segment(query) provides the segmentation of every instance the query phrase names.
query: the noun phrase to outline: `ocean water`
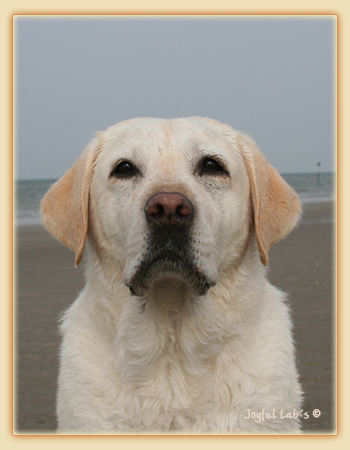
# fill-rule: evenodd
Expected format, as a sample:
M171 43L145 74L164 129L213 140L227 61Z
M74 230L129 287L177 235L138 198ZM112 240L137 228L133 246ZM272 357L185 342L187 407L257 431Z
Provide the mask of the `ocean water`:
M18 180L15 184L15 225L21 225L40 224L40 216L39 209L41 200L49 188L57 180ZM303 173L301 174L282 174L283 178L292 186L299 195L303 203L316 202L321 202L335 200L335 177L333 173L313 173L311 174Z

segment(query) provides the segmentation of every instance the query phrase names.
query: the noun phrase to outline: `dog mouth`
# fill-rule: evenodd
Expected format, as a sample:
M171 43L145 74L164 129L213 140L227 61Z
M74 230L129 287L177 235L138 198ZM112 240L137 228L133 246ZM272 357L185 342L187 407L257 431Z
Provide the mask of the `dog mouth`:
M164 252L155 257L150 263L146 271L158 271L161 273L168 273L166 272L175 273L182 273L186 271L187 265L181 257L175 253L170 251L164 251Z
M174 249L170 249L164 248L163 250L155 252L149 252L147 257L142 260L135 272L130 281L126 283L133 295L142 296L149 290L156 281L168 279L178 279L184 281L190 289L191 289L198 295L205 295L207 292L215 283L208 279L198 265L195 264L187 251L178 251Z

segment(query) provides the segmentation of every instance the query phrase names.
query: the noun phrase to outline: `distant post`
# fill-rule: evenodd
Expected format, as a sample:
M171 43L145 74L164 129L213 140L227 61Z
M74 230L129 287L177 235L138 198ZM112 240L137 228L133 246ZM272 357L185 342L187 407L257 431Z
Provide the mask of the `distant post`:
M320 169L318 169L317 176L317 185L319 185L320 171ZM318 168L321 166L321 162L318 162L317 164Z

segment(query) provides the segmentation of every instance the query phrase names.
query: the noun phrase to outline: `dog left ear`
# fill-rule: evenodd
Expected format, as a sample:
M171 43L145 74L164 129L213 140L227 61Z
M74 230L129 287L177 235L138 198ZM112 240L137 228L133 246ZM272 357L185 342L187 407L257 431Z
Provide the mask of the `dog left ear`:
M41 202L41 213L42 221L50 233L69 248L76 253L75 263L77 267L81 261L86 242L87 231L88 227L88 215L90 187L92 179L94 164L102 145L99 138L95 138L89 145L84 152L75 163L49 190Z
M263 155L257 148L254 142L247 136L239 135L236 140L240 145L242 154L250 182L251 195L254 215L254 221L257 241L261 262L266 266L268 263L268 251L270 247L284 237L292 230L299 220L301 213L301 204L299 198L292 188L287 184L276 170L267 161Z

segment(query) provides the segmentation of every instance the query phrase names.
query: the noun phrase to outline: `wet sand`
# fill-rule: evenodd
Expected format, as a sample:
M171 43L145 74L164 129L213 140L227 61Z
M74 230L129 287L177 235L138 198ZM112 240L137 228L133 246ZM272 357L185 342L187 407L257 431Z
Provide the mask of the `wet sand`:
M17 230L15 335L16 362L15 381L15 430L20 433L50 433L56 430L55 399L57 382L59 338L58 323L60 315L74 300L84 284L83 267L74 268L74 254L54 239L40 226L20 226ZM303 410L309 414L309 418L302 421L304 433L332 433L335 427L335 399L334 386L335 378L334 353L335 328L334 324L335 312L334 285L335 280L333 234L335 224L333 220L333 203L305 204L303 218L297 229L270 250L269 278L272 283L288 293L293 317L297 362L304 394ZM316 418L312 414L315 409L322 411L320 417Z

